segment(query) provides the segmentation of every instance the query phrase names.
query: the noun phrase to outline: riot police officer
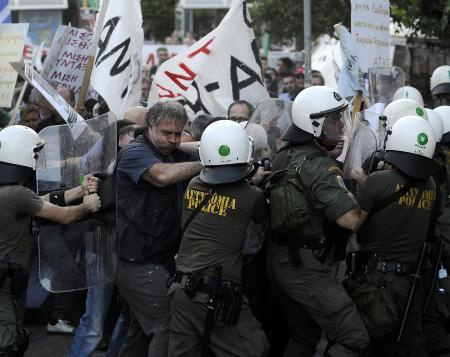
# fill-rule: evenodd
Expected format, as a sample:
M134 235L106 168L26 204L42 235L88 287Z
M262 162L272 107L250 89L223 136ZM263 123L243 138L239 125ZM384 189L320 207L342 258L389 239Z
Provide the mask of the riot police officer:
M68 202L83 196L83 190L74 189L71 193L60 192L46 197L43 199L24 186L33 181L36 168L36 161L44 144L43 140L31 128L15 125L2 130L0 134L0 203L2 210L0 217L0 356L21 356L26 348L26 339L17 319L17 300L25 290L28 277L26 266L28 258L30 241L32 237L31 220L32 216L48 219L61 224L66 224L79 219L88 213L97 211L100 207L100 200L97 194L82 197L84 202L76 206L61 207L51 203Z
M275 156L272 167L273 176L270 180L269 190L273 241L268 249L268 272L270 280L279 293L293 331L290 341L283 356L312 356L323 331L330 341L327 352L331 356L352 356L365 348L369 341L368 334L356 308L346 291L331 272L333 259L337 248L339 227L350 230L356 229L360 219L360 211L357 203L347 190L339 168L329 154L343 138L343 118L348 102L332 89L325 86L313 86L302 91L296 98L292 107L293 123L283 137L287 144Z
M218 356L264 356L268 349L268 342L258 322L250 310L247 299L242 295L241 276L243 247L247 231L247 227L251 220L259 222L268 216L268 206L262 191L248 183L245 179L253 171L253 141L239 124L228 120L222 120L213 123L204 130L199 146L200 157L203 168L199 176L192 179L184 195L183 212L183 227L184 233L176 261L177 272L169 291L171 316L169 346L169 356L205 356L209 347Z
M360 231L358 239L361 244L360 261L364 261L362 270L369 284L375 290L384 292L374 298L389 307L391 313L391 323L387 323L380 331L376 331L376 338L372 333L371 356L426 356L422 328L422 289L417 272L421 271L430 222L436 196L436 186L432 176L432 159L436 142L434 129L427 121L417 116L406 116L397 120L387 137L385 160L392 168L374 173L368 176L360 202L363 220L367 218L365 229Z
M450 65L443 65L438 67L434 70L430 79L430 86L434 107L450 105Z
M442 121L442 130L441 134L437 139L437 144L434 158L436 169L435 175L439 185L439 194L438 196L440 209L436 224L436 228L433 232L438 241L433 246L431 257L431 262L433 266L434 273L438 273L436 277L430 276L426 285L426 304L423 318L427 352L432 356L440 356L450 354L450 338L447 328L450 317L450 277L447 275L450 270L450 211L449 207L450 149L450 112L450 106L441 106L433 110L434 114Z

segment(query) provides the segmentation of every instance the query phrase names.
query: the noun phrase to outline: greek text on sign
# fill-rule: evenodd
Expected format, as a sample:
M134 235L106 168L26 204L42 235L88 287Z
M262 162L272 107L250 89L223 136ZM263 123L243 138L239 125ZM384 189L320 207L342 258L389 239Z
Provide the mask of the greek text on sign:
M0 24L0 107L4 107L9 108L11 105L17 77L17 72L10 66L9 62L18 61L21 59L26 36L28 29L28 24Z
M385 67L391 65L390 54L389 48L390 44L389 23L390 25L390 5L389 0L351 0L351 32L356 44L358 51L358 55L362 72L367 73L369 68L374 67Z
M59 86L69 88L75 92L76 102L82 85L84 74L86 69L89 56L89 47L92 40L93 34L89 31L68 26L59 26L52 42L51 48L47 56L42 73L42 76L50 82ZM88 96L93 96L92 88Z

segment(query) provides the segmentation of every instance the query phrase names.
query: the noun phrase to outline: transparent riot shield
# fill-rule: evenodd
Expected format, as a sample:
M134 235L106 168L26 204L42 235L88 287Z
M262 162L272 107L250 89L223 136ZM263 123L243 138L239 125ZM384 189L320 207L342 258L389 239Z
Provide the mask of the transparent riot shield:
M292 116L291 114L292 102L273 98L263 100L257 105L254 112L248 122L245 128L249 136L253 137L255 144L254 160L258 161L267 158L271 160L283 145L281 138L292 123Z
M396 66L390 67L375 67L369 68L369 86L370 98L372 103L383 103L387 105L393 100L394 94L396 90L405 85L405 75L402 69Z
M377 149L378 143L377 136L370 126L367 113L363 112L356 113L355 121L350 135L345 158L343 170L343 176L346 182L346 185L349 190L358 196L362 193L366 177L374 170L374 166L376 163Z
M49 222L40 222L39 239L39 276L41 283L46 290L53 292L60 292L84 289L114 280L116 266L115 245L115 207L109 205L77 222L66 225L53 224ZM110 188L108 196L115 196L115 186L111 185L116 155L116 119L111 112L100 117L74 124L51 126L39 132L45 142L43 155L46 163L37 169L37 190L40 195L58 190L73 188L79 186L85 174L98 174L104 180L100 184L99 193L103 202L102 194L108 182Z

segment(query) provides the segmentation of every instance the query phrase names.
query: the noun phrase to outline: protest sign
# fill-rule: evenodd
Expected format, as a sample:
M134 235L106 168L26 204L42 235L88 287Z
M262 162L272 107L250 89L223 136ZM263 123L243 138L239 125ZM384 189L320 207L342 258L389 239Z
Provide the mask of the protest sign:
M44 78L51 83L56 84L57 86L69 88L74 91L77 102L83 80L84 73L86 69L89 56L89 47L94 34L86 30L62 25L58 29L53 39L51 47L48 53L41 73ZM92 88L88 96L94 96Z
M390 16L390 7L389 0L351 0L351 33L356 43L361 70L363 73L367 73L370 67L385 67L391 65L390 54L390 36L389 32Z
M172 100L181 100L185 102L186 108L191 115L202 113L226 116L228 106L234 101L244 99L256 105L260 100L270 97L264 85L261 64L256 41L247 10L246 2L242 0L233 2L229 11L218 27L182 53L163 63L159 68L154 78L148 101L149 105L159 101Z
M85 128L84 118L75 111L40 74L33 69L31 65L26 62L9 62L13 69L18 73L43 95L44 97L68 124L82 124L73 126L74 129L72 133L75 139L77 138Z
M91 85L105 100L112 112L120 119L124 111L128 108L139 104L141 97L141 71L143 38L142 21L142 14L139 0L119 0L107 6L104 20L98 45L91 78Z
M17 78L17 74L8 62L15 61L19 61L22 57L23 49L28 28L28 24L0 24L0 107L10 108L12 103L13 95Z

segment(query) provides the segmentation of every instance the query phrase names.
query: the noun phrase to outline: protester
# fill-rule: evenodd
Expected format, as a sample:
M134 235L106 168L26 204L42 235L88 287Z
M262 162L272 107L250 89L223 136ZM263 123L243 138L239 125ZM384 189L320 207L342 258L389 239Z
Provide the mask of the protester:
M228 108L228 119L229 119L238 123L245 121L248 121L252 114L254 110L254 107L248 102L244 100L240 100L233 102Z
M181 238L181 203L186 181L200 172L201 166L198 161L186 161L192 158L178 150L183 129L187 121L187 113L180 103L172 102L163 102L156 104L149 109L144 126L144 134L133 141L123 150L117 164L117 177L118 211L117 222L118 244L118 265L116 282L121 295L130 308L131 318L129 330L120 355L139 356L145 351L145 355L151 350L153 356L166 356L168 343L169 306L166 282L170 272L173 272L174 257ZM145 341L134 342L143 333L146 337Z
M169 55L168 51L166 47L160 47L156 50L157 54L158 64L156 64L150 68L150 78L152 79L153 77L156 73L159 67L160 66L166 61L169 59Z
M145 118L148 111L148 108L146 108L142 106L136 106L134 107L128 108L124 113L124 119L129 120L140 126L143 126L145 122Z
M38 126L39 118L39 108L36 106L31 104L21 108L20 113L20 120L19 124L30 128L36 131Z
M290 74L285 76L282 80L283 88L283 93L279 95L279 98L283 100L289 101L293 101L297 95L300 91L300 89L297 85L297 81L295 76L294 74Z
M313 70L312 72L311 81L311 86L323 86L325 85L325 81L320 71Z

